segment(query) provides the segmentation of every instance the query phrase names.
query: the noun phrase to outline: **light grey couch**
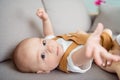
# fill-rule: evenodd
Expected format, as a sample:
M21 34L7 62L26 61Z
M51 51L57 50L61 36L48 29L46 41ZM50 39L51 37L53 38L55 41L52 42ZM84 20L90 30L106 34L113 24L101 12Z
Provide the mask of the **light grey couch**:
M78 30L88 31L92 31L98 22L103 22L107 27L111 22L111 25L115 27L113 29L113 27L111 28L115 31L113 32L118 34L120 32L120 28L118 28L119 24L115 26L113 25L112 24L116 19L116 17L114 21L110 21L114 19L109 16L109 21L107 17L103 15L108 15L109 13L106 13L111 10L105 9L106 7L101 8L101 12L96 18L95 16L95 21L91 19L91 17L87 11L87 10L83 2L83 0L0 0L0 80L118 80L118 77L114 74L104 71L98 67L93 63L92 68L87 72L83 74L72 73L68 74L62 72L58 70L55 70L53 71L49 74L44 74L26 73L22 73L16 70L16 69L12 61L11 55L16 45L22 40L28 37L43 37L42 30L42 25L41 21L36 15L36 10L40 7L45 9L49 16L52 22L56 35L63 33L74 32ZM120 8L116 8L112 10L119 9L120 11ZM116 14L114 14L114 15L119 14L117 12ZM93 25L92 27L92 23L94 23ZM118 15L117 17L119 18L120 19ZM104 22L107 21L108 21L109 22ZM107 7L110 8L112 7ZM112 14L109 15L113 15L113 14Z

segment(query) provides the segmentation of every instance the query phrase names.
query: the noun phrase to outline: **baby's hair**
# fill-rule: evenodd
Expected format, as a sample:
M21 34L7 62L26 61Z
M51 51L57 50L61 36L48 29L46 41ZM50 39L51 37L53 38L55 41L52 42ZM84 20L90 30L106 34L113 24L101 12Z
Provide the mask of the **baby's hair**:
M22 72L29 72L29 68L28 70L27 66L25 66L25 63L21 60L24 59L20 56L22 56L22 52L23 51L19 52L20 47L22 47L22 43L23 44L25 40L28 40L26 39L22 41L15 47L15 48L13 52L12 59L13 57L13 62L15 65L15 66L17 69L18 70Z

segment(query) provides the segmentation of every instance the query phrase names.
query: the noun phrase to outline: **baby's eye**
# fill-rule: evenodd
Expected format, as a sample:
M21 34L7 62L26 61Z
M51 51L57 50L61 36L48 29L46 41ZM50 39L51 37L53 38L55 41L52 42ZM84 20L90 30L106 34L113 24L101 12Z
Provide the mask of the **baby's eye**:
M46 40L42 40L44 41L42 42L45 47L46 44Z
M41 55L41 58L44 59L45 59L45 55L44 51Z

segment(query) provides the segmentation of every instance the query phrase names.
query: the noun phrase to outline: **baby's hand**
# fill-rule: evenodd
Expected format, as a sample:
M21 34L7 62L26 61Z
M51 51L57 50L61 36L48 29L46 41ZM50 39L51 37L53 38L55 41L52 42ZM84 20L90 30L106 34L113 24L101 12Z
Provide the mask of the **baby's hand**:
M94 34L93 32L90 37L88 39L85 45L86 47L86 52L85 53L88 58L93 58L96 63L96 64L100 66L105 64L104 62L105 58L106 60L111 62L112 61L119 61L120 59L120 57L115 55L110 54L106 49L101 46L99 42L100 42L100 36L103 31L103 25L99 23L95 31L94 30Z
M47 14L44 10L45 9L39 8L36 13L36 15L40 18L45 21L46 20L48 19L48 15Z

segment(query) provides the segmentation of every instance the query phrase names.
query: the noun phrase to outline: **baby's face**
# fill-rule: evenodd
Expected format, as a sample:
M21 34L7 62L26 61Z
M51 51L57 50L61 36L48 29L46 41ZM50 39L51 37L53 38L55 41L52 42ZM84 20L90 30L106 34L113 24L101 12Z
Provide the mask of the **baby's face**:
M48 40L37 38L33 38L29 39L26 43L26 47L24 48L27 48L23 50L25 50L26 58L27 59L25 59L27 63L26 66L28 63L28 67L34 72L41 73L49 73L49 72L57 67L59 63L61 58L63 55L63 50L61 46L62 45L60 45L54 40Z

